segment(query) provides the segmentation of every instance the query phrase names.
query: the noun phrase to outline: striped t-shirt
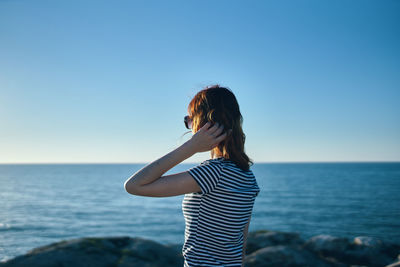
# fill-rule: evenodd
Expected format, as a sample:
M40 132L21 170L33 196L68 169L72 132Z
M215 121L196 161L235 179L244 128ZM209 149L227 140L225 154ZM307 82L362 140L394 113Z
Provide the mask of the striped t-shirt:
M222 157L214 159L209 159L190 169L188 171L198 183L202 191L200 192L185 194L182 204L182 209L185 220L185 241L182 249L182 253L184 257L184 266L231 266L240 267L242 264L242 253L244 241L244 229L251 215L256 197L260 191L255 177L251 170L247 171L243 171L233 162Z

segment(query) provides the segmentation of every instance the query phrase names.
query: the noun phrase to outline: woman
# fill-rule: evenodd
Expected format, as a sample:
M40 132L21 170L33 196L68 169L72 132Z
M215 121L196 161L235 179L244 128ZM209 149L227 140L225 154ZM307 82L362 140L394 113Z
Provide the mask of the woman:
M255 199L260 190L253 174L249 167L253 164L244 151L245 135L242 130L242 118L236 98L230 89L217 85L205 88L196 94L188 106L188 115L184 121L187 128L192 130L192 138L168 154L142 168L125 182L125 190L130 194L142 196L162 197L175 196L185 194L182 204L182 209L186 224L185 231L185 242L182 249L182 253L184 257L184 266L243 266L248 228ZM203 152L211 150L211 158L192 168L187 171L169 175L162 175L179 163L199 152Z

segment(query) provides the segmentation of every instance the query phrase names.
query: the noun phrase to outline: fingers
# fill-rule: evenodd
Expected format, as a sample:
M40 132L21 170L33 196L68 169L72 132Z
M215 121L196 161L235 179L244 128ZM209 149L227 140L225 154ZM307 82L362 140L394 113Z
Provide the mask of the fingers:
M211 133L212 137L213 135L214 141L217 145L219 143L227 137L228 133L228 132L224 131L226 132L222 133L224 129L224 127L223 125L219 126L217 124L210 128L210 130L212 129L215 131ZM215 129L216 127L216 131Z
M213 134L214 137L216 137L220 135L223 131L224 130L224 126L222 124Z
M202 131L206 131L210 134L212 134L220 127L218 123L215 123L215 124L211 126L211 122L207 122L200 128L204 130Z
M208 128L209 130L209 128L211 124L210 122L206 122L201 128L201 129L206 131Z
M224 129L224 126L219 124L217 121L212 127L210 122L208 122L202 127L203 131L205 131L209 134L211 135L218 140L219 140L218 137L219 139L222 135L222 141L227 135L226 131L225 133L221 135Z
M223 125L219 125L219 123L217 122L208 130L209 134L210 134L214 136L218 136L222 131L223 127Z
M222 141L227 137L227 133L225 131L224 133L220 135L216 138L215 142L218 144Z

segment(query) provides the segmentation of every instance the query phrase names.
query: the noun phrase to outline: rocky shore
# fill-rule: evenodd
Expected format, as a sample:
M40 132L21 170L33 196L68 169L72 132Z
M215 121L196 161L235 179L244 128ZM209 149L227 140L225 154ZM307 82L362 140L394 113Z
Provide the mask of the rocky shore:
M363 266L380 267L385 266L389 267L400 266L400 245L381 241L373 237L361 236L351 239L326 235L319 235L303 240L298 233L259 230L261 231L250 232L247 240L245 266L251 267L262 266L297 267L295 266L325 267L359 267ZM183 266L183 258L181 252L182 244L164 245L154 241L137 237L124 237L89 237L65 240L36 248L23 255L14 258L0 264L1 267L18 266L61 266L88 267L117 266L164 267Z

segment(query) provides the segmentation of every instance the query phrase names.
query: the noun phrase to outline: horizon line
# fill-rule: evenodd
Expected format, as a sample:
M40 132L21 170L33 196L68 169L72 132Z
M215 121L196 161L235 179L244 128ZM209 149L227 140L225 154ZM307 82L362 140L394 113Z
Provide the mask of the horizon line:
M104 164L149 164L152 162L19 162L1 163L0 161L0 165L25 165L23 164L29 165L60 164L76 164L74 165L81 164L99 164L97 165ZM255 164L260 164L291 163L400 163L400 161L394 161L376 160L373 160L369 161L262 161L252 162ZM180 163L174 166L176 166L180 164L198 164L202 162L203 161L200 161L196 162L190 162Z

